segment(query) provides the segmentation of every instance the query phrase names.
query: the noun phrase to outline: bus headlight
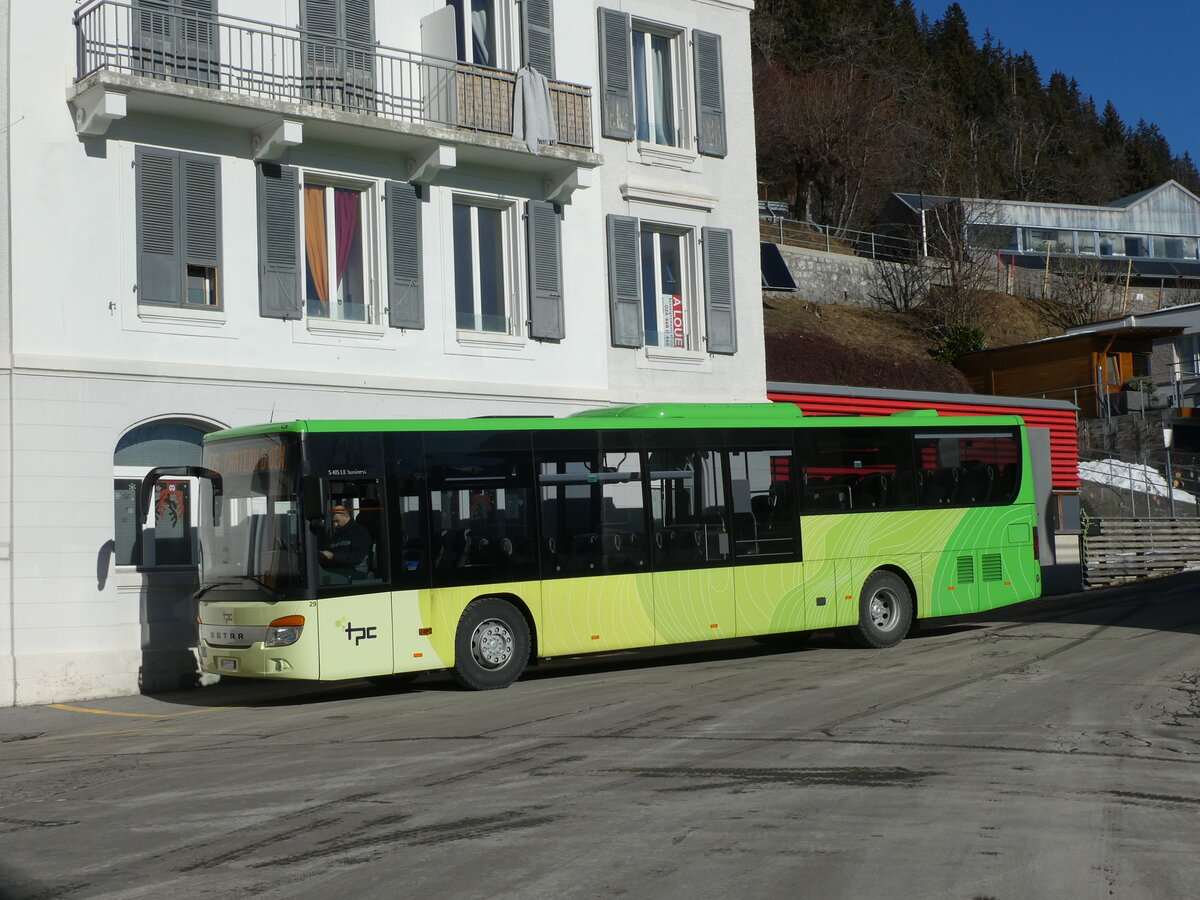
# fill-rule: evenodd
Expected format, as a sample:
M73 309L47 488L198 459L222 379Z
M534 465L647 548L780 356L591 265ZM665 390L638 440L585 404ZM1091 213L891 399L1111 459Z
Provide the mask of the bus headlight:
M278 618L269 623L264 641L264 647L283 647L292 645L298 641L302 633L305 620L300 614Z

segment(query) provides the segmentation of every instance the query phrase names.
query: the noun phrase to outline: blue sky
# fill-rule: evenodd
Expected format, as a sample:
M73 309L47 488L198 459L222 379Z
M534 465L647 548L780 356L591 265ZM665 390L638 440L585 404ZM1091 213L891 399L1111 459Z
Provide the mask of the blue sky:
M1055 70L1075 78L1083 94L1093 96L1099 112L1110 99L1128 127L1135 126L1140 118L1157 124L1177 156L1187 151L1200 166L1200 112L1196 40L1200 30L1200 0L1141 0L1135 3L1107 0L958 0L978 44L987 30L1012 52L1028 51L1037 64L1044 83ZM914 0L914 6L933 22L942 16L951 0Z

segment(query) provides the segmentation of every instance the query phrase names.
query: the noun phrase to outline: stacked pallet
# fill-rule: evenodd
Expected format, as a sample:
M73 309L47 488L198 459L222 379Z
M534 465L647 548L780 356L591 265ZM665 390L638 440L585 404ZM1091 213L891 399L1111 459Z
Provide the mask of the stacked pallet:
M1084 542L1085 585L1090 588L1106 586L1193 569L1200 569L1200 519L1117 519L1092 520Z

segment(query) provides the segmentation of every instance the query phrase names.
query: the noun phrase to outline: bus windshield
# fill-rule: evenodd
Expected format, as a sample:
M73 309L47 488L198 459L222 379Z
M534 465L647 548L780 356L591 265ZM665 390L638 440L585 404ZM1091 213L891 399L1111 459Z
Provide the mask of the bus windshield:
M259 435L209 443L204 448L204 466L219 474L220 480L206 485L211 504L211 514L201 515L201 588L250 581L272 593L300 588L305 582L304 534L298 499L299 444L293 435Z

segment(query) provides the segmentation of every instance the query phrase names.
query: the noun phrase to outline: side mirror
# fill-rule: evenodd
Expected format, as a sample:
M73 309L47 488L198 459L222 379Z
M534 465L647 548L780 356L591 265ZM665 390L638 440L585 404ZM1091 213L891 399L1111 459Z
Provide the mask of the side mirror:
M302 478L302 501L304 518L310 522L322 519L327 506L326 483L315 476L307 475Z
M145 520L153 500L153 487L157 480L166 477L178 477L189 476L207 479L213 484L214 499L222 493L222 478L216 471L197 466L181 466L179 467L158 467L151 470L143 479L138 492L139 504L139 520Z

